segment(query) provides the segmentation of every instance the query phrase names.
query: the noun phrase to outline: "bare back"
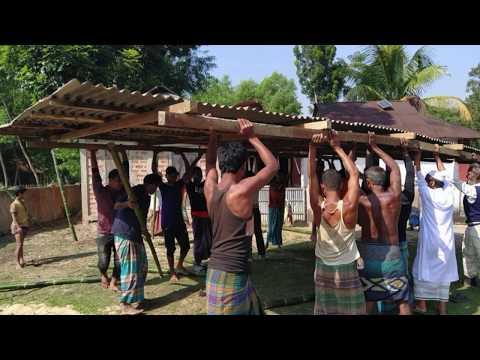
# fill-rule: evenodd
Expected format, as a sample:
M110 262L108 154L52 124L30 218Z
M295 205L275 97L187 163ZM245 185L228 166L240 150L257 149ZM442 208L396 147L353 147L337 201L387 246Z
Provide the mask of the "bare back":
M399 239L398 234L398 222L400 211L400 196L390 191L386 191L381 193L372 193L368 195L363 195L360 197L359 216L359 223L362 228L362 241L384 243L393 245L398 244Z

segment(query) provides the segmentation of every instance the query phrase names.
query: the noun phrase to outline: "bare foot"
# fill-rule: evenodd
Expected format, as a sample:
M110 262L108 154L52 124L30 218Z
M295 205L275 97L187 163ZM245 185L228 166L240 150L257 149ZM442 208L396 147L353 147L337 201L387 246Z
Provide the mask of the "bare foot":
M199 293L200 298L201 297L205 297L206 295L206 294L205 290L200 290Z
M24 266L24 264L18 263L16 265L17 270L18 269L22 269Z
M181 267L177 267L175 272L179 275L186 276L190 275L189 274L189 273L182 265Z
M171 275L170 280L171 283L175 283L179 281L177 274L175 272Z
M121 310L123 315L138 315L142 313L143 313L143 311L142 309L138 309L133 306L129 304L121 304Z
M107 289L109 286L109 281L108 277L107 277L103 275L101 277L101 284L102 288Z

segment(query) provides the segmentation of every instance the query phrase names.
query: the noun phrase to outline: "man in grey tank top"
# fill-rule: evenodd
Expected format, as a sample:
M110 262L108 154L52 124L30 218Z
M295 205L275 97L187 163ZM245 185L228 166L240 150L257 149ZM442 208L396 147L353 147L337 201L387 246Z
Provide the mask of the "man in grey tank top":
M206 284L207 300L207 314L212 315L258 315L263 314L263 309L251 281L248 258L250 253L252 234L248 222L252 220L254 197L257 192L272 179L277 172L279 167L277 160L254 133L254 125L246 119L238 119L240 132L258 153L265 166L254 176L245 178L247 154L246 148L242 143L230 142L222 144L218 150L219 167L221 171L221 178L219 183L219 176L216 168L217 152L217 136L213 131L210 136L206 160L207 172L204 190L208 209L212 222L212 231L213 235L211 255L208 268Z

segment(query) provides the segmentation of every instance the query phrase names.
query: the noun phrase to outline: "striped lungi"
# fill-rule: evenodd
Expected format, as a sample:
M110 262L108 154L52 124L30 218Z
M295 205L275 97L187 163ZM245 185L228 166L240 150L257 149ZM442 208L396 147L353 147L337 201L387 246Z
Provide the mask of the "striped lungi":
M449 298L450 283L436 283L414 279L414 289L415 299L420 300L435 301L439 301L448 302Z
M357 246L365 265L363 270L359 270L360 278L364 288L366 300L374 302L379 301L409 301L409 290L407 272L402 254L398 245L392 245L381 243L369 243L359 241Z
M232 273L208 268L206 281L207 311L207 315L263 315L264 313L262 305L258 296L252 284L250 277L247 273Z
M320 259L316 257L316 263L314 279L315 281L315 302L314 315L366 315L365 297L355 262L342 265L327 265Z
M130 304L143 301L144 299L144 286L147 274L148 266L147 258L143 242L134 242L121 235L114 235L115 246L120 263L120 287L121 295L120 300L121 302Z
M268 224L267 239L267 243L271 243L273 245L283 245L282 231L284 222L284 207L280 208L269 208Z

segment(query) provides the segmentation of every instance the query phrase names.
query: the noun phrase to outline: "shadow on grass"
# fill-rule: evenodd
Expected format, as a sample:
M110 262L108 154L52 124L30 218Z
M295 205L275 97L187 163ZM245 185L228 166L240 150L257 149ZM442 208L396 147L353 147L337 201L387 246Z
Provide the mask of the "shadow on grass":
M196 285L174 284L177 286L183 286L184 288L174 291L165 295L154 298L149 299L144 308L148 311L154 310L168 305L175 302L179 301L185 298L202 289L205 286L201 283L194 284Z
M35 261L34 263L30 262L26 265L29 266L34 266L36 267L48 264L60 262L68 260L70 260L82 258L90 256L95 255L98 253L96 252L86 252L82 253L69 255L52 257L39 260L40 261Z

